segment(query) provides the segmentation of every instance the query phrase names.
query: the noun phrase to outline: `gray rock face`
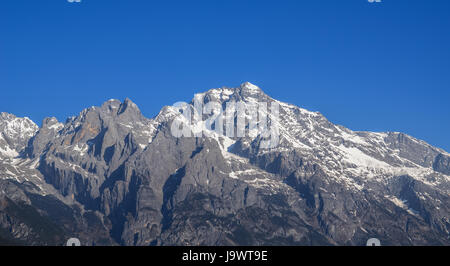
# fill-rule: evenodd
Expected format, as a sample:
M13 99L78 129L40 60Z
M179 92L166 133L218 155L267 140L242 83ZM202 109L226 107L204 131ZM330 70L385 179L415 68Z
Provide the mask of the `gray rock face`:
M29 132L16 142L3 138L5 145L17 152L4 152L4 158L0 163L0 212L0 241L19 241L31 244L58 244L68 235L80 235L86 244L157 245L363 245L371 237L379 238L384 245L450 245L449 197L450 189L450 155L442 150L402 133L355 132L332 123L320 114L272 99L257 87L245 82L240 87L215 89L195 95L188 108L194 109L194 104L214 101L225 107L228 102L241 101L248 105L255 102L279 103L280 121L269 116L271 123L277 123L280 133L280 145L268 149L261 147L265 136L248 134L244 137L227 137L203 128L209 135L177 138L171 134L171 125L179 114L174 107L164 107L154 119L146 119L131 100L109 100L99 107L91 107L62 123L53 118L45 119L39 130L26 120L20 132ZM38 225L23 218L20 213L31 208L38 222L52 228L47 221L56 221L56 230L37 230ZM195 134L202 125L198 116L189 129ZM18 118L3 113L2 119L10 121ZM0 122L1 136L8 135L7 131ZM247 132L250 121L246 120Z
M444 154L439 154L435 159L434 161L433 168L436 171L442 173L446 175L450 175L450 156L442 155Z

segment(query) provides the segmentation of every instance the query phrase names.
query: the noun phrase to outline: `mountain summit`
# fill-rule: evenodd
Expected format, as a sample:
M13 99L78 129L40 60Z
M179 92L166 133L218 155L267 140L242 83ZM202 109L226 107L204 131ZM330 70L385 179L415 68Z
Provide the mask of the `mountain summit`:
M174 137L172 123L181 116L176 107L166 106L153 119L145 118L131 100L109 100L99 107L90 107L61 124L54 118L46 119L40 129L28 119L2 113L0 117L0 216L0 240L31 244L63 244L66 236L79 235L83 243L91 245L364 245L368 238L376 237L386 245L449 245L450 215L450 154L413 137L400 133L357 132L334 124L318 113L272 99L257 86L247 82L236 88L213 89L196 95L186 108L193 111L198 103L216 102L223 107L232 102L241 102L246 108L257 102L279 105L279 118L269 115L271 126L276 125L279 133L279 145L265 149L261 144L264 137L257 133L241 137L218 134L217 128L207 128L202 116L194 118L186 129L193 132L192 137ZM259 119L252 121L246 113L245 128L250 133L252 122L258 126L263 122ZM25 211L36 217L30 220L21 214ZM208 133L198 137L199 130Z
M19 118L11 114L3 112L0 115L0 156L12 157L17 156L20 151L24 149L27 144L28 139L35 135L38 129L37 125L27 117L23 118Z

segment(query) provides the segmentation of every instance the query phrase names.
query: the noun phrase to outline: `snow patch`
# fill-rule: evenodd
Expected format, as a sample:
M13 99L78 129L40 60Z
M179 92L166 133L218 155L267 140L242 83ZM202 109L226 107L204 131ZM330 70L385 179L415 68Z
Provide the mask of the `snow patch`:
M414 215L418 215L417 211L414 210L408 207L407 202L408 201L400 199L394 196L384 196L397 206L407 211L409 214Z
M6 149L4 149L0 147L0 154L1 154L7 157L12 158L17 157L19 155L17 151L10 149L9 146L6 146Z
M79 153L80 156L84 156L88 150L88 145L84 144L80 147L79 144L75 144L77 145L74 145L73 150Z
M261 89L257 86L249 82L247 82L243 84L243 88L245 88L249 93L254 94L258 93L260 90Z
M385 162L379 160L368 155L360 150L360 149L352 147L345 147L344 145L337 146L337 148L341 151L344 156L343 160L347 162L355 165L359 167L363 167L370 168L387 169L391 168L391 166Z

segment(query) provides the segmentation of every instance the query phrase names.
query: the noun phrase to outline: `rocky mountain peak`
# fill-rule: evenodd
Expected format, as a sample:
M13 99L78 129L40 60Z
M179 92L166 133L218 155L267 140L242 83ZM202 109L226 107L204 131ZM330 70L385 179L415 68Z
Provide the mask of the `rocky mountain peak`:
M118 115L127 114L135 116L140 116L142 115L140 110L138 106L132 101L128 98L126 98L120 106L118 111Z
M65 125L61 123L56 119L58 118L52 117L48 117L43 120L41 129L48 129L57 131L63 128L64 126Z
M8 113L4 112L0 112L0 125L4 127L3 129L5 129L11 131L22 131L20 130L28 131L32 131L37 129L38 128L36 124L30 119L27 117L16 117L15 115Z
M233 101L237 102L241 101L248 102L254 102L263 101L270 102L274 100L266 94L257 86L249 82L244 82L238 87L232 88L226 87L211 89L205 92L195 94L193 100L192 98L191 104L196 102L205 104L211 101L215 102L224 103L229 101Z
M10 120L16 117L12 114L4 112L0 112L0 119L3 120Z
M25 147L30 138L34 136L38 130L38 126L32 121L27 117L21 118L9 113L2 112L0 115L0 154L6 155L11 157L17 156Z
M245 82L240 85L239 90L240 94L245 97L246 96L250 96L257 97L261 95L266 95L258 86L253 84L249 82Z
M113 112L117 113L121 105L122 104L120 100L115 99L111 99L107 101L102 104L101 108L108 112Z

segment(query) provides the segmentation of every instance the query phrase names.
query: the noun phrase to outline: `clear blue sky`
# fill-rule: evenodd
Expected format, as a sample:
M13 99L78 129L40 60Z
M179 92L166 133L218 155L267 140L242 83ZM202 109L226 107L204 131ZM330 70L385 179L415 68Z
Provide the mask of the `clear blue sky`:
M354 130L399 131L407 133L450 151L450 0L384 0L378 4L371 4L366 0L270 0L179 0L84 0L80 3L70 3L65 0L1 0L0 5L0 110L31 118L39 124L45 116L55 116L61 120L78 113L85 107L99 105L107 99L129 97L138 104L146 116L154 117L163 105L169 105L180 100L189 101L194 93L221 86L237 86L246 80L258 85L271 96L322 113L333 122L346 126Z

